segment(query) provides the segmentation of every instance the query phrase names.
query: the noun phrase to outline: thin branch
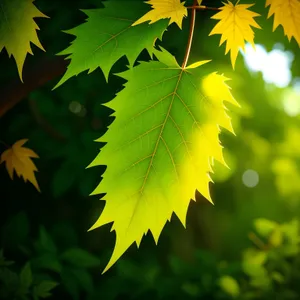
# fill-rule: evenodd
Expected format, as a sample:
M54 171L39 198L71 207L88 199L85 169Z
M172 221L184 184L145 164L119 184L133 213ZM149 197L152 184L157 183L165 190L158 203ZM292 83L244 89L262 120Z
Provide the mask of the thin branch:
M69 60L67 61L62 57L55 57L55 58L43 60L36 64L35 68L31 68L33 66L25 65L23 76L24 82L23 84L19 79L11 83L10 85L0 88L0 117L1 117L12 108L22 100L26 98L30 92L34 90L61 75L65 72L68 64L69 64Z
M250 232L248 236L249 238L259 249L264 250L268 250L268 245L265 244L254 232Z
M200 5L201 6L195 5L186 7L187 9L200 10L208 10L217 11L221 11L221 9L216 7L211 7Z
M195 24L196 14L196 8L197 0L194 0L193 7L193 8L191 12L190 26L189 33L188 41L186 49L185 55L182 65L183 70L186 67L190 54L193 38Z

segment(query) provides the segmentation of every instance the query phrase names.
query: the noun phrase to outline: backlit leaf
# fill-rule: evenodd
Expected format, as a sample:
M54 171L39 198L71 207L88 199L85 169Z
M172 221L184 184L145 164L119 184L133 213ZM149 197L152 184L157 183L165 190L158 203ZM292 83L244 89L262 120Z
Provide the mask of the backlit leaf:
M255 49L254 40L254 33L251 26L257 28L261 28L256 22L253 18L260 15L247 9L255 4L238 4L234 5L232 2L228 1L228 3L224 3L224 6L220 7L221 11L215 14L212 19L220 20L219 21L210 33L209 35L221 34L220 47L226 40L226 49L225 54L227 54L230 50L230 54L232 66L234 68L238 53L241 47L245 52L245 41L249 42Z
M269 19L274 14L273 32L280 24L283 28L285 34L290 42L293 36L300 47L300 0L266 0L266 6L270 6L268 16Z
M228 294L234 298L238 296L239 296L240 292L239 284L238 283L233 277L229 276L222 276L219 281L219 284L223 291Z
M157 38L161 39L163 34L167 27L167 21L163 20L152 25L146 24L142 24L138 26L131 26L137 19L147 11L146 4L135 1L125 1L111 0L103 3L105 8L85 10L82 11L88 16L87 22L65 32L76 36L76 38L69 47L57 55L70 55L66 58L71 60L66 72L61 80L55 87L56 88L72 77L86 70L90 73L100 67L103 72L106 80L112 67L124 54L128 59L131 66L133 64L141 52L146 49L151 55L154 43ZM120 9L120 7L125 7L128 9Z
M152 6L152 10L151 10L133 24L133 26L147 21L150 21L149 25L150 24L166 18L170 19L169 24L175 23L179 26L180 30L182 27L182 22L183 18L187 16L187 9L184 5L185 2L181 2L180 0L171 0L167 1L163 0L149 0L147 3Z
M22 81L22 70L27 53L33 54L31 48L30 43L34 44L41 49L45 51L38 38L36 30L39 29L33 18L42 17L48 18L33 5L34 0L0 0L0 53L4 47L10 56L14 56L17 66L19 75Z
M18 141L10 148L4 151L1 156L0 163L6 162L6 168L8 172L11 179L13 178L14 169L19 178L22 176L25 182L28 180L34 185L36 189L40 192L40 189L34 174L37 170L37 169L31 158L38 158L38 156L35 152L28 148L22 146L29 140L23 139Z
M207 74L202 65L209 61L203 61L182 69L171 54L162 48L162 51L154 51L159 61L142 62L137 66L117 75L128 80L123 90L107 106L115 110L116 119L102 139L97 140L108 142L90 166L108 165L102 181L93 194L106 193L106 206L92 229L114 221L112 229L116 231L116 244L112 257L105 270L112 266L134 241L139 245L144 234L151 230L156 243L165 224L174 211L185 226L186 215L190 199L194 198L196 189L211 202L208 183L212 181L208 173L212 172L211 162L213 158L225 164L219 139L220 125L233 133L230 119L227 114L223 101L238 105L232 96L226 82L227 78L216 73Z

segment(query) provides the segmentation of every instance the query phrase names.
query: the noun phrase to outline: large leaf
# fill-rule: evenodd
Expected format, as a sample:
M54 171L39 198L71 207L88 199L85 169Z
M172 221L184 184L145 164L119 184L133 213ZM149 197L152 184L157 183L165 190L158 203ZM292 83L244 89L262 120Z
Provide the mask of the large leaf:
M40 17L47 17L36 8L33 4L34 0L0 0L0 53L5 47L10 57L12 54L15 59L20 77L22 81L22 70L27 53L32 54L30 43L34 44L41 49L44 50L38 38L36 30L39 29L33 18Z
M202 65L208 61L197 62L183 70L171 54L164 50L154 52L160 61L142 62L140 65L118 75L127 80L125 87L108 106L115 110L116 119L107 132L99 141L107 142L97 158L92 162L91 166L108 164L103 180L93 194L106 193L106 205L102 214L92 229L114 221L113 229L116 233L116 244L112 257L105 270L109 268L126 250L135 240L138 246L143 236L150 229L156 242L167 220L169 220L174 211L184 225L189 201L195 194L196 188L210 201L209 187L212 157L224 164L221 145L218 138L220 131L219 125L233 132L230 119L226 113L223 100L237 105L228 88L225 77L216 73L206 74Z
M150 26L146 23L138 26L131 26L137 19L147 11L147 5L136 1L124 1L113 0L104 2L105 8L98 9L82 10L88 17L87 22L65 32L76 36L76 38L68 48L58 54L61 55L70 55L66 58L72 59L66 73L55 88L62 84L71 77L89 69L89 73L100 67L107 79L112 66L122 57L126 55L130 64L134 63L140 53L146 48L151 55L155 40L162 37L163 32L166 30L168 22L165 20L160 21Z

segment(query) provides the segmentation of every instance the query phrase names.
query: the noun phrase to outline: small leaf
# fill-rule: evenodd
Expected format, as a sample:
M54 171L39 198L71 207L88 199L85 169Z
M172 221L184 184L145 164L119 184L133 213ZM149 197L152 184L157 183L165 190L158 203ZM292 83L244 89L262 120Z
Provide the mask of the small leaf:
M271 233L271 232L279 225L275 222L267 219L261 218L254 220L254 225L257 232L263 237L268 237Z
M52 186L53 193L54 197L58 197L61 196L70 189L75 182L78 175L76 171L74 170L74 166L71 162L67 161L64 163L58 168L53 177Z
M78 284L77 279L71 271L67 268L65 268L62 273L61 276L62 283L66 290L71 296L73 300L79 300L80 292Z
M196 286L198 285L191 283L187 282L183 284L181 288L185 293L193 297L197 297L197 294L198 296L200 291L199 286Z
M4 256L3 251L3 249L1 249L0 252L0 267L6 267L11 265L15 263L12 261L7 261Z
M228 0L228 3L221 7L221 11L210 18L220 20L217 24L213 29L209 35L221 34L220 47L227 40L225 55L230 51L231 61L233 69L235 68L235 64L240 47L245 51L245 41L249 42L255 50L254 39L254 33L251 27L252 26L259 29L261 28L253 18L261 15L256 13L249 10L247 10L255 4L234 4Z
M75 266L82 267L86 268L99 266L101 262L100 262L99 258L84 250L79 248L72 248L67 250L61 255L61 259Z
M79 285L88 293L92 293L92 292L94 288L93 280L91 274L89 273L84 269L72 269L71 272L73 273L74 277L76 277L78 284Z
M240 290L238 282L232 277L230 276L222 276L219 281L219 284L223 291L234 298L235 298L240 295Z
M270 6L268 16L269 19L274 14L274 18L273 33L280 24L284 28L284 33L290 42L293 36L300 47L300 0L266 0L266 6Z
M51 237L47 232L45 228L42 226L41 225L39 234L39 238L38 242L40 247L45 251L52 253L56 253L57 251L56 245L55 244Z
M182 29L182 22L183 18L187 16L187 9L184 5L184 1L183 3L179 0L171 0L167 1L163 0L150 0L146 3L152 6L152 10L151 10L138 20L131 26L134 26L140 24L147 21L152 21L148 24L151 24L160 20L166 18L170 19L169 24L175 23L180 27L178 28Z
M57 285L58 287L58 283L51 281L42 281L41 283L33 288L33 295L38 298L46 298L51 296L51 293L50 293Z
M264 276L266 275L266 271L263 265L266 261L267 259L267 255L266 253L262 251L258 251L251 249L244 251L242 266L244 272L248 275L252 277L259 277Z
M49 18L39 11L32 3L35 0L1 0L0 5L0 53L5 47L10 57L13 54L17 65L19 75L22 81L22 70L27 53L33 54L31 48L30 43L32 43L41 49L45 51L39 40L36 32L39 28L33 19L39 17Z
M277 227L272 233L269 238L269 243L275 247L277 247L281 245L283 240L283 235L280 227Z
M0 160L0 164L6 161L6 168L8 172L11 179L13 180L13 174L15 170L18 177L22 176L25 182L28 180L34 185L36 189L40 192L40 189L34 174L37 170L37 169L31 158L38 158L38 155L30 149L23 147L23 146L27 141L27 139L23 139L16 142L13 146L2 153Z
M20 276L20 282L23 288L27 289L31 286L32 282L32 273L30 263L26 263L26 264L21 271Z
M62 267L58 259L54 254L50 253L46 253L33 259L31 261L32 266L38 269L42 269L49 270L59 273L60 273L62 269Z
M273 272L272 271L271 276L276 282L280 283L284 283L285 281L285 277L281 274L278 272Z

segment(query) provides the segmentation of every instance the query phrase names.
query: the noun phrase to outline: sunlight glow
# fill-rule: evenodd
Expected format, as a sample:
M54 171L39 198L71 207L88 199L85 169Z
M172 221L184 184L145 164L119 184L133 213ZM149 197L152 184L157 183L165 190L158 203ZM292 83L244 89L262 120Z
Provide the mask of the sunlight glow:
M257 172L253 170L249 169L244 172L242 176L242 180L245 186L252 188L256 186L259 182L259 176Z
M256 72L261 71L265 82L274 84L278 87L283 88L287 86L292 81L291 67L294 57L292 53L288 51L283 51L283 46L279 45L274 49L270 52L267 52L265 48L261 45L256 45L256 50L248 43L245 48L245 53L242 52L247 68L251 71Z
M299 102L300 96L300 88L294 85L294 87L293 89L289 89L286 91L285 91L283 99L283 108L287 115L291 116L292 117L296 116L300 114L300 100Z

